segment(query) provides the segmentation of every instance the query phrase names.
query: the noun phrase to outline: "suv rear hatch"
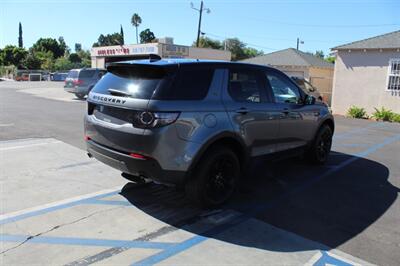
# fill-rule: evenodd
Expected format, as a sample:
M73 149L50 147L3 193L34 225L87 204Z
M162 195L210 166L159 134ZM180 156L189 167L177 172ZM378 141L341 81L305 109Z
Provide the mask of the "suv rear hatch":
M88 115L90 123L86 124L86 135L95 142L109 148L128 153L133 152L143 152L145 143L143 136L146 126L142 122L146 120L146 117L149 101L162 87L169 86L174 71L158 65L136 64L113 64L107 68L108 72L95 86L88 96Z

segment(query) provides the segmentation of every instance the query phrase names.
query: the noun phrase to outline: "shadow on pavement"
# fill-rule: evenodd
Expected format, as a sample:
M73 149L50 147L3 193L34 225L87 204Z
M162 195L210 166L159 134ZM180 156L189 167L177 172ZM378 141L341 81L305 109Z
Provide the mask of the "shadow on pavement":
M277 162L255 162L236 196L222 209L234 210L272 225L334 248L355 237L382 216L396 199L400 190L388 182L389 170L386 166L374 161L362 158L355 159L352 155L333 152L326 166L314 166L297 159L288 160ZM128 201L149 215L173 226L187 230L200 235L204 235L204 229L188 226L196 215L205 212L193 206L185 199L184 194L175 189L153 184L143 187L139 187L129 182L123 189L121 193ZM260 241L260 237L256 234L248 234L244 231L239 231L238 235L226 234L206 235L213 238L238 245L263 249L290 252L308 248L296 246L272 243L265 234L265 241ZM355 160L343 168L334 168L347 160ZM253 235L257 238L252 240ZM327 171L331 172L328 176Z

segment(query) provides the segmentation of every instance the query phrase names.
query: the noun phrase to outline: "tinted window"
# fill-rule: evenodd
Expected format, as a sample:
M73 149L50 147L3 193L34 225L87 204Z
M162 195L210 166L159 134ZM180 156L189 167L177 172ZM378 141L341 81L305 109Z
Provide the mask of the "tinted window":
M159 69L144 67L113 67L100 79L93 89L93 92L105 94L112 94L118 96L124 96L142 99L150 99L155 91L163 82L166 75L163 70Z
M209 90L213 76L214 71L213 69L209 69L197 67L182 67L176 77L172 85L168 87L166 85L162 90L158 90L154 98L158 99L173 100L200 100L205 98Z
M79 74L79 78L90 78L94 76L92 75L94 75L96 71L94 70L81 70Z
M271 72L267 74L268 80L274 96L276 104L277 103L290 103L297 104L301 102L301 95L298 88L286 77L283 75L276 72Z
M230 70L229 77L228 91L233 100L240 102L260 102L264 99L263 92L264 88L262 80L262 74L256 71L236 70Z
M69 71L67 78L78 78L78 71Z

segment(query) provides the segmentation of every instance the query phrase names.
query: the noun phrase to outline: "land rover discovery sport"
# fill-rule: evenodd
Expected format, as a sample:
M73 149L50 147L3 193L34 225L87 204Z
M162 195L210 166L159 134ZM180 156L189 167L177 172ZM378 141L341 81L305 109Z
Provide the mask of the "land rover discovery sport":
M334 129L334 120L324 103L316 102L314 97L306 94L287 76L274 68L241 63L182 59L168 60L146 60L112 63L107 68L107 73L95 86L88 96L88 106L85 118L85 136L88 154L102 162L121 171L126 178L135 180L139 177L170 185L184 186L188 197L203 206L211 206L221 204L229 199L234 192L248 162L255 157L269 155L273 157L279 154L294 151L302 151L312 161L320 164L326 162L330 151Z

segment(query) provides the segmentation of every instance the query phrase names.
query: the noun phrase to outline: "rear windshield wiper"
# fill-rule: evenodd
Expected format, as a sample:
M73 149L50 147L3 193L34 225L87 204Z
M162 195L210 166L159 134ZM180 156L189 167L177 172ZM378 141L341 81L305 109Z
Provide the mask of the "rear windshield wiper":
M115 89L108 89L108 91L111 95L120 96L133 96L130 93L123 91Z

